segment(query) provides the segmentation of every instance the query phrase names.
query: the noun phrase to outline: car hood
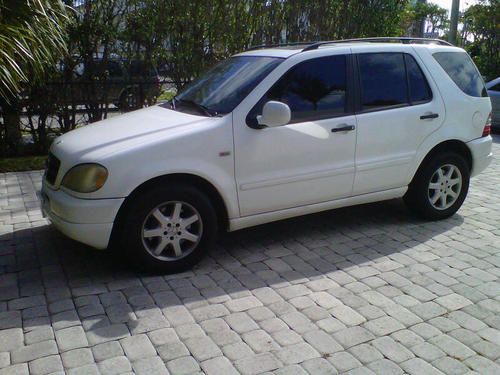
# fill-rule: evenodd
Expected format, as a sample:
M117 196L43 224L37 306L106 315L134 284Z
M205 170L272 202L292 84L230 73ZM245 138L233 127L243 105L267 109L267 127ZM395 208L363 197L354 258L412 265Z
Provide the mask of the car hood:
M167 109L157 105L100 121L74 130L59 137L55 140L51 148L51 152L66 164L78 162L98 161L110 155L139 146L165 140L167 138L172 137L201 126L210 126L210 124L220 120L220 118L213 118L188 114Z

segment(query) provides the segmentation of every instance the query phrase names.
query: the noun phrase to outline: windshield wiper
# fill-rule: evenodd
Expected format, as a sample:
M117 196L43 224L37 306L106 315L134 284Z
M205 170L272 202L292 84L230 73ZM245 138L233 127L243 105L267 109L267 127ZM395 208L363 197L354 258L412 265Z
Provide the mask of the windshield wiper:
M219 114L216 112L214 112L207 107L203 105L192 100L186 99L178 99L174 97L172 100L172 104L175 110L176 105L174 104L177 102L181 104L186 104L196 108L198 111L210 117L216 116Z

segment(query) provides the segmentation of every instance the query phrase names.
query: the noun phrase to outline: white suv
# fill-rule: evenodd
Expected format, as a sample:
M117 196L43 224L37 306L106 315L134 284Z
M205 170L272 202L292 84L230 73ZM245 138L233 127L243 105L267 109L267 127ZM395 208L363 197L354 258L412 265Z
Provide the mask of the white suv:
M140 110L75 130L58 138L51 148L42 190L43 210L57 228L71 238L99 249L113 245L144 266L164 272L177 272L191 266L202 257L220 229L230 231L300 215L346 206L402 197L415 212L431 220L447 218L458 210L466 197L470 178L485 169L492 159L490 129L491 104L480 75L466 52L440 41L367 39L249 50L221 62L182 91L173 101Z

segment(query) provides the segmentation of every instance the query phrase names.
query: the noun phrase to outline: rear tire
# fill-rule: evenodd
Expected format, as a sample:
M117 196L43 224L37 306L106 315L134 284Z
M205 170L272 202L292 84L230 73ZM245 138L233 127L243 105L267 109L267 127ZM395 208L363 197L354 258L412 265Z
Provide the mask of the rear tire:
M217 215L211 203L204 193L191 186L178 184L167 187L156 187L142 191L134 196L132 201L128 203L120 221L118 230L115 239L119 248L125 250L127 256L131 263L145 270L164 273L177 273L188 269L201 260L215 240L218 227Z
M447 152L433 156L428 160L419 168L404 197L404 201L410 209L423 218L431 220L439 220L447 218L456 213L463 203L466 197L469 188L470 170L464 158L458 154L451 152Z

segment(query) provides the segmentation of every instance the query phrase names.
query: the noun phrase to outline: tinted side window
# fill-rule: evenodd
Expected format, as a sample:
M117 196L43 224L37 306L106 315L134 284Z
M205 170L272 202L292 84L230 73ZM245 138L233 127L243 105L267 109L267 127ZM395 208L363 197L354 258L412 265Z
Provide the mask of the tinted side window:
M158 74L155 68L149 64L146 64L145 62L137 60L132 60L129 64L126 71L127 71L128 75L132 77L153 77L157 75ZM127 67L127 65L125 60L125 64Z
M489 90L494 91L500 91L500 83L490 88Z
M400 105L404 105L408 103L408 93L406 76L404 59L402 53L367 53L358 55L359 68L361 84L361 102L363 110L368 110Z
M267 101L274 100L280 101L289 105L292 114L291 123L296 122L316 120L342 115L346 112L346 93L347 89L346 76L346 56L340 55L313 59L298 64L289 71L271 88L251 111L247 117L248 125L255 123L255 117L262 112L262 107Z
M421 102L426 102L432 100L432 93L429 86L427 81L422 71L415 60L411 55L405 54L404 56L407 70L409 87L410 102L413 104Z
M119 63L115 61L108 61L107 63L107 67L108 73L110 77L120 77L124 74L123 73L120 63Z
M482 79L472 60L466 52L438 52L433 54L434 57L449 76L462 91L470 96L479 97L488 96Z

